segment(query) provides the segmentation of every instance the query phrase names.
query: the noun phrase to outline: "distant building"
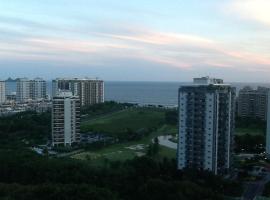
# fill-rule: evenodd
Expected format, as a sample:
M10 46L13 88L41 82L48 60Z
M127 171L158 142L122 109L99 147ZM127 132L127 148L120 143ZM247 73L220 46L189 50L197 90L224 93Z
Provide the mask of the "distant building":
M16 100L16 92L12 93L14 94L10 93L12 94L6 94L6 101L9 102L15 102Z
M62 146L70 145L81 142L80 141L80 101L78 97L74 96L73 96L72 92L63 92L63 91L59 93L54 97L53 96L52 109L52 145L55 146L64 145Z
M35 100L46 99L47 96L46 91L46 81L40 78L36 78L32 80L30 80L30 99Z
M267 122L266 137L266 155L270 160L270 91L268 91L267 98Z
M18 78L16 84L16 101L19 102L25 102L29 100L30 98L30 82L28 78Z
M183 86L179 88L179 137L177 155L177 161L178 169L192 168L211 171L216 174L224 174L230 169L232 160L232 145L234 130L235 88L223 83L222 79L215 79L207 77L195 78L192 85Z
M0 79L0 104L1 104L5 103L6 99L6 90L5 81L1 81Z
M26 102L30 100L39 100L46 99L46 81L40 78L35 78L37 79L30 80L27 78L18 78L17 81L16 100L18 102Z
M87 78L83 79L75 78L70 79L66 78L60 78L53 80L52 89L53 97L56 96L59 91L63 90L67 90L71 91L73 95L78 96L80 99L81 106L87 106L99 103L103 103L104 101L104 82L103 80L95 79L91 79Z
M7 78L9 79L5 80L6 88L6 95L10 95L16 93L16 80L15 80L11 78Z
M242 117L257 118L262 120L266 120L267 116L267 111L268 93L270 89L268 88L263 87L259 87L255 90L248 86L245 87L239 91L238 102L238 116Z

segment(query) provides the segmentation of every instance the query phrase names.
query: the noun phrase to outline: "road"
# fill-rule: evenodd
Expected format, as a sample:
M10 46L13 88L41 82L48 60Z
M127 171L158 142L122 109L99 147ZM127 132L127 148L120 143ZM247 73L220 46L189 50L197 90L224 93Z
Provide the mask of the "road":
M169 139L173 137L170 135L163 135L165 136L160 136L158 137L159 143L160 145L165 146L172 149L177 149L177 143L175 143L169 140Z
M242 199L243 200L254 200L256 196L261 196L263 191L264 187L265 184L270 181L270 173L268 172L267 174L262 180L254 182L248 182L247 185L246 189L243 194Z

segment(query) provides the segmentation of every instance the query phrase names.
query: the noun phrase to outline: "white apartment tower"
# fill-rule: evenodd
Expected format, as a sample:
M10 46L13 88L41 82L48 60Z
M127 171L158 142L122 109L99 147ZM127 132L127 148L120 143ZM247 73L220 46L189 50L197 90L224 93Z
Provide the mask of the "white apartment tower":
M75 143L79 143L80 141L80 102L78 97L77 96L73 96L72 92L65 92L61 91L57 96L53 97L52 110L52 145L55 146L63 145L64 146L71 145Z
M33 100L37 100L46 99L46 81L40 78L36 78L32 80L30 80L30 98Z
M30 98L30 82L28 78L18 78L16 81L16 101L19 102L25 102L29 100Z
M267 98L267 107L266 105L267 111L267 119L266 117L267 123L266 138L266 155L268 158L269 160L270 156L270 91L268 91Z
M40 78L36 78L32 80L30 80L26 78L18 78L16 82L17 86L16 97L16 101L19 102L25 102L31 100L38 100L45 99L46 97L46 81Z
M62 90L66 91L67 90L71 91L73 95L78 96L80 99L81 106L87 106L99 103L103 103L104 101L104 82L103 80L95 79L83 78L85 79L75 78L58 78L54 80L53 79L52 88L52 97L56 96L58 92Z
M216 174L224 174L228 172L231 166L231 160L234 129L235 91L236 89L227 84L223 84L223 80L206 77L201 78L195 78L192 85L183 86L179 88L179 97L178 101L179 105L179 132L177 156L177 165L178 169L192 168L210 171Z
M6 99L6 91L5 86L6 88L5 83L5 81L0 80L0 104L1 104L5 103Z

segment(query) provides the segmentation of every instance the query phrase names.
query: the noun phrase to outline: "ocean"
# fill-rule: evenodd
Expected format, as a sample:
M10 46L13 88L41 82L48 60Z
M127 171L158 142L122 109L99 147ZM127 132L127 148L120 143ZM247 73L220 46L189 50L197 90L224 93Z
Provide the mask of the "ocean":
M177 106L178 88L183 85L192 84L187 82L105 82L105 101L111 100L121 102L136 103L142 105L149 105L147 104L155 105L159 105L171 107ZM246 86L251 86L252 88L256 88L259 86L270 87L270 83L231 83L232 86L236 88L236 92L238 93L240 89Z
M154 105L173 106L177 106L177 97L178 89L181 85L185 85L190 83L178 82L131 82L105 81L105 101L112 101L121 102L136 103L142 105L147 105L149 104ZM232 86L236 87L237 92L243 87L248 85L254 88L258 86L270 87L270 83L231 83ZM9 93L16 90L16 86L13 82L8 89ZM51 95L51 81L48 81L48 94Z

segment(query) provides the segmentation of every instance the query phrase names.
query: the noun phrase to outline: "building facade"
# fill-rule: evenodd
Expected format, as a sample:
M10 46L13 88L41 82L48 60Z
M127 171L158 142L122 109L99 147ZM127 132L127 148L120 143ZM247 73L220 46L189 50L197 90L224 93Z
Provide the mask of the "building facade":
M67 90L71 91L73 95L77 96L80 98L81 106L87 106L99 103L103 103L104 101L104 81L102 80L85 78L85 79L74 78L72 79L63 78L63 79L59 78L54 80L53 79L52 88L52 97L56 96L59 91L63 90Z
M46 99L46 81L40 78L35 78L37 79L30 80L27 78L18 78L16 82L17 89L16 92L16 101L19 102L26 102L30 100L39 100Z
M234 130L235 88L223 83L222 79L212 79L208 77L205 77L194 79L193 85L183 86L179 88L179 132L177 156L177 161L178 169L192 168L211 171L215 174L223 174L228 172L231 166L232 147Z
M1 104L5 103L6 99L6 88L5 81L0 80L0 104Z
M78 97L73 95L72 92L65 92L61 91L57 96L53 97L52 104L52 145L55 146L63 145L64 146L75 144L80 142L80 101Z
M266 120L267 116L267 115L268 93L270 89L268 88L263 87L259 87L255 90L248 86L245 87L239 91L238 100L238 111L237 109L238 116L242 117L257 118L262 120Z
M28 78L18 78L16 81L16 101L19 102L24 102L29 101L30 97L30 82Z
M40 78L36 78L32 80L30 80L30 99L35 100L47 99L46 98L47 93L46 90L46 81Z
M266 135L266 155L268 158L269 160L270 158L270 91L268 91L267 96L267 116L266 118L267 122Z

